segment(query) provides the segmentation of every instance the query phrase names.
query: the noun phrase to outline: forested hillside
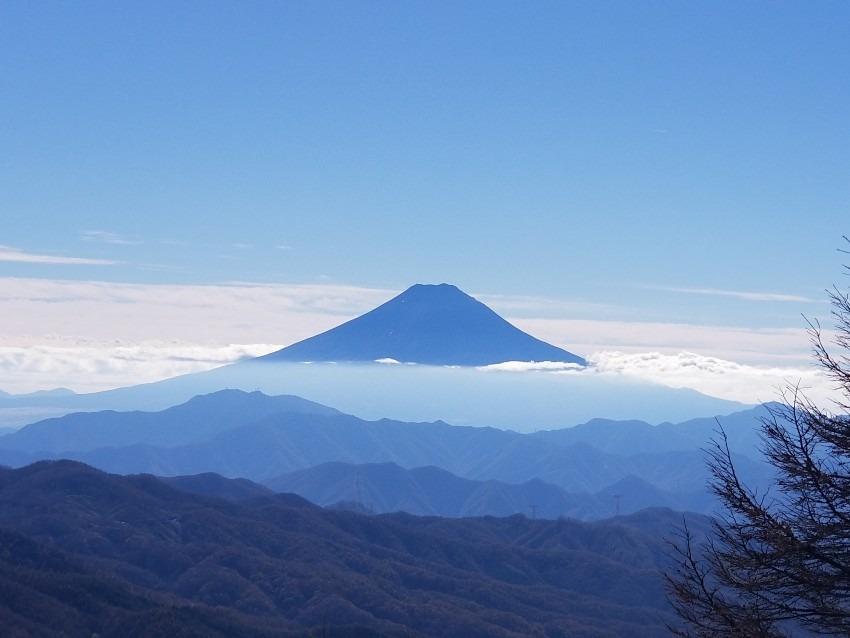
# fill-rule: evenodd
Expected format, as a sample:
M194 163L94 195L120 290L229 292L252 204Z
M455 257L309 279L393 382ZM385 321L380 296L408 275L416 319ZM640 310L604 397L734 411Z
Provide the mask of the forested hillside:
M449 520L400 514L376 516L325 510L292 495L261 497L238 503L180 491L151 476L113 476L75 462L41 462L18 470L0 470L0 526L3 536L1 614L20 635L58 636L70 626L76 634L131 635L302 635L309 629L331 635L432 636L646 636L660 633L670 617L658 569L665 559L661 532L681 517L665 510L649 510L638 515L591 524L567 520L533 520L522 515ZM705 520L693 516L692 527L701 529Z

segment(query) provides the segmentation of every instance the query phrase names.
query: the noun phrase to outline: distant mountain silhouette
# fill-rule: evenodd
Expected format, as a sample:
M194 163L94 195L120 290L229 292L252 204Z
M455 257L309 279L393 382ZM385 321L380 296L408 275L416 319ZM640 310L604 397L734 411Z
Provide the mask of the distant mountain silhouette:
M210 394L197 396L182 404L157 412L138 411L124 412L106 411L74 413L33 423L3 437L0 441L0 448L25 452L53 453L102 448L113 448L137 444L170 446L201 442L232 428L252 423L272 415L299 413L329 416L342 414L335 409L295 396L284 395L271 397L257 391L248 393L238 390L222 390Z
M306 362L310 361L369 362L384 359L434 365L481 366L511 361L551 361L586 365L586 361L581 357L535 338L512 325L482 303L449 284L429 285L417 284L372 311L325 332L264 356L260 360Z

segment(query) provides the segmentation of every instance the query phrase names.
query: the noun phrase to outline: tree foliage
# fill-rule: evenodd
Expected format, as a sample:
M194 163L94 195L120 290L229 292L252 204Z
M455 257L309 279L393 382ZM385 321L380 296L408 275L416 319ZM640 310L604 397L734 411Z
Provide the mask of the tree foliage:
M683 624L669 629L676 635L686 637L782 637L808 633L820 635L850 635L850 297L836 286L829 294L835 326L834 338L827 340L819 322L809 323L815 362L842 396L828 408L814 404L798 386L787 389L779 406L771 408L760 424L763 454L776 471L776 480L769 491L760 493L747 487L739 478L722 426L709 451L710 487L721 503L723 514L714 520L712 537L700 541L685 525L672 545L677 565L666 574L668 595Z

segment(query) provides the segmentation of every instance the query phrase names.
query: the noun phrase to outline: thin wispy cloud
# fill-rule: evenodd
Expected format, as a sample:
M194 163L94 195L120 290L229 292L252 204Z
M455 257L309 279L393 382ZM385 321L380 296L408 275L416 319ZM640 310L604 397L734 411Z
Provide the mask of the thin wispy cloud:
M140 264L136 265L136 269L144 271L167 273L181 273L186 271L181 267L172 265L160 264L153 264L148 263L144 264Z
M750 291L743 291L703 288L671 287L658 286L651 289L670 292L699 295L718 296L740 299L749 301L768 302L822 303L825 300L813 299L805 296L777 293Z
M0 336L61 334L98 339L119 339L127 342L172 339L188 342L237 343L278 343L286 345L333 327L388 300L397 291L332 285L296 285L243 283L237 282L212 285L142 284L7 277L0 279L0 298L4 298L4 312L0 314Z
M534 318L551 317L600 315L611 314L618 310L613 304L593 302L578 300L568 300L539 296L515 295L473 294L475 298L495 310L503 316L516 317L530 317Z
M114 260L74 257L28 252L12 247L0 245L0 261L7 262L38 264L61 265L95 265L99 266L116 265L122 262Z
M80 239L84 241L91 242L104 243L118 245L137 245L143 243L140 241L127 239L113 232L101 230L87 230L80 233Z

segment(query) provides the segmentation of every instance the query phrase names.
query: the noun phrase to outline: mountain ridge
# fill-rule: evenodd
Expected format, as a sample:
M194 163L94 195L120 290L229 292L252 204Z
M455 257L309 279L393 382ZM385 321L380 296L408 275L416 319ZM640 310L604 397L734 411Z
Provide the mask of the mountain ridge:
M229 478L241 477L260 482L329 462L357 464L392 463L407 470L433 465L461 479L480 481L496 480L517 486L537 478L571 493L594 494L631 475L657 489L655 502L648 501L652 491L635 483L631 491L644 504L694 503L689 494L703 490L707 476L702 448L707 442L709 420L676 426L653 426L640 422L617 423L599 420L582 427L526 434L494 428L450 425L440 421L414 423L386 419L368 421L305 401L295 401L302 409L292 409L293 397L269 398L261 393L227 390L157 413L83 413L34 424L0 438L0 463L18 467L40 459L72 458L111 472L177 476L213 472ZM758 412L745 412L724 420L736 453L747 454ZM739 460L740 471L756 485L764 473L761 462L742 455ZM565 504L560 513L596 517L601 510L573 509ZM477 503L488 507L498 490L488 489ZM639 442L648 432L656 435L649 450ZM411 495L417 491L417 480L407 479ZM337 491L336 500L350 499L350 494ZM383 481L383 487L391 491L394 481ZM220 404L233 398L233 409ZM678 429L695 430L688 437ZM256 406L281 406L275 411ZM402 503L406 493L393 502Z
M646 507L665 507L680 511L705 512L712 497L702 492L676 494L656 488L640 478L629 475L596 492L571 492L535 477L519 484L493 479L476 480L460 477L436 466L428 466L405 469L392 462L357 464L331 461L264 481L264 486L276 492L293 492L323 507L333 507L347 503L354 504L361 510L377 514L404 511L412 514L457 518L473 516L506 516L521 514L544 519L556 519L563 516L582 521L598 520L610 517L617 513L630 514ZM614 503L613 494L619 495L620 503ZM189 479L181 479L188 485Z
M160 411L115 411L77 412L36 422L0 438L0 448L25 452L62 452L107 447L118 447L136 444L175 446L201 440L237 426L255 421L270 415L301 412L328 415L342 414L337 410L293 395L270 396L257 391L250 392L228 389L193 397L187 401Z
M674 617L665 599L659 567L665 561L663 540L654 532L682 521L682 515L661 509L588 525L569 520L543 521L524 516L447 519L400 514L371 516L322 509L286 494L238 503L179 491L151 476L115 476L70 461L38 463L18 470L0 469L0 541L21 551L0 552L0 609L6 631L30 627L25 635L64 636L69 627L78 635L289 637L328 636L480 638L571 635L633 638L659 634ZM686 514L691 529L707 529L707 518Z

